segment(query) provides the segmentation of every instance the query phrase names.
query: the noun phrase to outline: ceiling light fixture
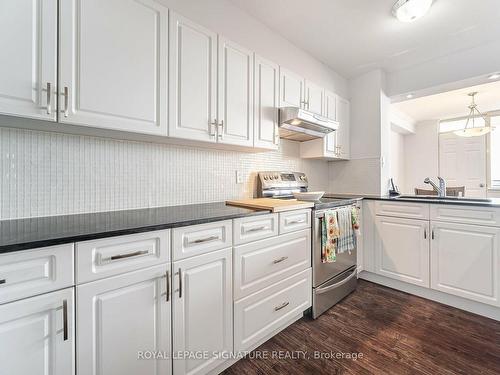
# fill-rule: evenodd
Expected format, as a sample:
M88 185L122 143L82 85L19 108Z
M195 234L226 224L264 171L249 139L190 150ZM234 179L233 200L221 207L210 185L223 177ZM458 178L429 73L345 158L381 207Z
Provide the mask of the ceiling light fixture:
M486 117L478 110L474 98L477 92L472 92L468 94L472 99L471 104L468 106L469 110L469 114L464 129L455 131L454 134L463 137L470 137L481 136L490 132L491 128L488 124ZM484 121L483 125L476 127L475 124L475 119L479 117ZM472 126L469 127L469 125L472 121Z
M496 72L498 73L494 73L488 76L488 79L493 80L500 78L500 73Z
M423 16L428 12L434 0L398 0L393 6L392 11L394 16L399 20L403 22L410 22L414 21Z
M407 94L406 97L407 99L411 99L415 96L414 95L410 93L411 94Z

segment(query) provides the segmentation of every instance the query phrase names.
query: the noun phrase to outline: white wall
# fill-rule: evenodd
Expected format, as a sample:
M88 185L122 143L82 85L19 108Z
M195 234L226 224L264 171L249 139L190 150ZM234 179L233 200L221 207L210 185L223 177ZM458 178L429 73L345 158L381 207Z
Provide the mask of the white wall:
M298 144L285 141L279 151L254 154L139 142L123 141L93 137L8 129L12 124L6 116L1 122L4 127L0 129L0 219L53 215L218 201L233 198L254 196L255 190L255 172L261 170L298 170L309 174L312 189L328 190L328 164L323 161L300 160ZM347 81L325 65L298 48L226 0L160 0L171 9L219 33L273 61L342 96L349 98ZM235 173L237 169L242 172L245 183L236 185ZM41 130L46 123L39 121Z
M435 179L438 174L438 162L439 158L438 143L439 121L434 120L417 123L415 127L415 134L406 135L404 140L405 156L405 183L403 192L406 194L413 194L416 187L428 189L430 187L422 182L427 177Z
M406 136L400 133L395 131L391 131L390 140L390 157L389 161L390 167L390 176L394 179L394 183L402 190L406 189L406 176L405 161L406 157L405 146L405 140Z

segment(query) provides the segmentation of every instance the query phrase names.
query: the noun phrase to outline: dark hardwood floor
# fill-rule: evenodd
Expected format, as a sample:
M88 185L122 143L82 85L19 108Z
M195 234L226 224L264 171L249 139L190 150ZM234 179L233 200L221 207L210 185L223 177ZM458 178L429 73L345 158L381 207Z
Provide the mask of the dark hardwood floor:
M256 352L227 369L223 374L266 374L433 374L500 374L500 322L466 312L375 284L360 280L357 290L316 320L304 317L256 349L271 358L266 359L258 358ZM358 359L314 358L314 352L363 353ZM272 358L277 356L277 351L286 351L299 357L304 356L296 351L305 351L310 358L284 359Z

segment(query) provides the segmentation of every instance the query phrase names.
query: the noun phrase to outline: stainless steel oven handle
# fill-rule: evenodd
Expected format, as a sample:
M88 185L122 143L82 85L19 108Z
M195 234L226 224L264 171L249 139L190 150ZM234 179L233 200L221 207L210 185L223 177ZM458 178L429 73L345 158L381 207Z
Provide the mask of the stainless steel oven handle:
M321 288L316 289L315 293L318 294L322 294L330 291L331 290L341 286L345 284L358 275L356 275L356 270L355 268L352 272L352 274L343 280L339 282L334 284L327 287Z

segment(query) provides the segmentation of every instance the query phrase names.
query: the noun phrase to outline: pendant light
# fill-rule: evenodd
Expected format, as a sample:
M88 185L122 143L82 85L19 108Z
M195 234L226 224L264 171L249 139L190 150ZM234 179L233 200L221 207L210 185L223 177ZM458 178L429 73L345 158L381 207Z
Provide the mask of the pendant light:
M392 12L395 17L402 22L412 22L420 18L426 14L429 10L434 0L399 0L393 5Z
M458 130L453 133L457 135L463 137L468 137L481 136L489 133L491 129L490 126L487 126L487 120L485 116L478 110L474 98L477 92L472 92L468 94L472 99L471 104L468 106L469 110L469 114L464 129ZM476 127L475 125L475 121L478 117L482 118L485 125Z

